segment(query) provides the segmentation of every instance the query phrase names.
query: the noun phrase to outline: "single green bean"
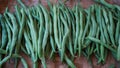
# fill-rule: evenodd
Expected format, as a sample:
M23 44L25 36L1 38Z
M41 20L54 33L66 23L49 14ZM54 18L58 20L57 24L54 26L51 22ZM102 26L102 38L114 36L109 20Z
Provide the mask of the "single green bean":
M117 60L120 61L120 33L119 35L119 40L117 52Z
M8 38L7 33L7 29L5 23L3 19L1 19L0 22L1 22L2 30L2 38L1 42L2 40L1 45L0 47L2 48L6 47L4 46L8 44L6 44L7 42L7 36Z
M65 56L65 60L68 65L72 68L76 68L76 67L72 62L67 56L66 54Z
M58 38L58 33L57 29L58 31L57 26L57 21L58 23L57 18L57 13L58 15L57 11L57 7L55 6L53 6L53 18L54 22L53 20L54 24L54 27L53 25L54 29L54 35L55 41L58 47L58 49L62 49L61 48Z
M94 42L104 45L104 47L105 47L112 51L112 52L116 52L115 48L114 50L111 46L109 46L98 39L88 36L86 39L88 39Z

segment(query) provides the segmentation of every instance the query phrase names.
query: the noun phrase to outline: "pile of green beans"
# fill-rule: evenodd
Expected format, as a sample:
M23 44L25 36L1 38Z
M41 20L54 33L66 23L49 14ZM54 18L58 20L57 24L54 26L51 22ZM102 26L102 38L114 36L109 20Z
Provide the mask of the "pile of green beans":
M25 53L26 55L30 57L33 63L33 68L38 68L38 61L40 60L44 68L47 68L46 62L46 58L54 59L55 55L55 54L59 54L60 58L62 62L66 62L68 66L72 68L76 68L76 67L73 62L75 57L78 56L84 55L87 59L87 60L91 62L91 58L93 54L98 59L98 63L105 63L107 57L109 52L116 60L120 61L120 6L116 5L113 5L109 4L103 0L95 0L96 4L92 5L88 8L87 9L83 9L80 5L80 4L75 5L72 9L64 5L61 1L57 4L52 5L49 0L47 0L49 6L49 10L46 8L41 4L40 3L31 7L28 7L24 5L21 1L22 0L18 0L18 1L21 6L16 5L15 7L15 11L14 13L10 13L7 7L6 10L3 14L0 14L0 24L2 28L1 33L2 31L2 37L0 43L0 68L1 68L3 64L12 58L15 58L15 68L16 68L18 63L18 59L22 59L21 60L25 68L29 68L25 60L20 54L21 51Z

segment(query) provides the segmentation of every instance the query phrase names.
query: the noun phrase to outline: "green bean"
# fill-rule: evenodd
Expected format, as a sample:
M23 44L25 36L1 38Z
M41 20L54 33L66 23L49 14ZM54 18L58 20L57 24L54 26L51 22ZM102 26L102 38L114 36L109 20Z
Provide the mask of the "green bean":
M54 54L54 53L53 49L50 54L49 58L52 59Z
M72 32L73 30L72 35L72 39L75 40L75 25L73 21L72 23ZM73 41L72 41L73 43L75 42Z
M2 59L2 55L0 55L0 62ZM0 68L3 66L1 65L0 65Z
M115 41L118 43L119 36L120 32L120 20L119 20L116 25L115 37Z
M50 18L50 25L49 26L50 36L53 32L52 27L53 27L52 23L53 25L52 20L52 18Z
M49 20L50 22L47 10L41 5L40 5L45 18L45 23L46 21L45 25L45 29L46 28L44 36L42 45L43 51L45 50L45 46L47 43L48 34L49 26Z
M61 25L61 43L63 38L64 32L64 24L63 23L59 24Z
M71 10L68 8L66 8L66 13L65 11L66 17L69 19L67 20L70 28L71 30L71 23L72 19L69 17L71 16L70 13Z
M21 20L20 9L16 4L15 9L16 14L15 12L17 20L20 25Z
M118 5L114 5L114 7L116 7L120 12L120 7Z
M1 22L2 30L2 42L0 43L2 43L0 47L0 48L4 48L7 42L7 36L8 38L7 34L7 30L5 29L7 29L5 23L3 19L1 19L0 22Z
M96 0L95 1L99 3L100 3L109 8L114 8L114 6L108 3L104 0L98 0L100 1Z
M86 39L88 39L94 42L98 43L102 45L104 45L104 47L105 47L112 51L112 52L116 52L116 50L104 43L98 39L88 36Z
M7 53L8 52L11 42L11 32L7 24L5 23L7 33L8 37L8 42L6 48ZM8 36L8 34L9 34L9 35Z
M44 57L42 57L41 60L41 62L43 66L43 68L47 68L45 61L46 62Z
M120 61L120 33L119 35L119 40L117 52L117 60Z
M76 50L78 41L79 31L79 14L78 9L79 11L78 6L76 6L75 11L76 11L75 15L76 19L75 24L76 22L76 31L75 35L76 33L75 38L74 47L74 51L76 54L77 48Z
M8 23L6 24L10 27L11 31L13 28L10 21L8 15L6 14L8 13L4 14L6 22Z
M25 43L26 51L27 49L27 54L30 55L30 48L27 46L31 46L27 44L29 43Z
M51 36L50 39L50 41L53 52L57 51L55 49L55 45L54 40Z
M108 54L108 50L106 48L104 54L104 59L103 64L104 64Z
M75 39L75 23L74 22L75 21L75 17L74 17L75 15L74 15L74 12L71 10L71 11L69 11L70 12L71 18L72 20L71 20L71 31L72 31L72 34L71 34L72 35L72 38L74 40ZM72 42L73 42L73 41Z
M99 55L100 55L100 48L98 43L94 43L96 44L96 49L97 53L96 51L95 55L98 60L97 64L98 63L102 62L101 61L101 59ZM100 31L99 27L98 27L96 35L96 39L97 38L99 37L99 33Z
M98 10L99 17L98 15L97 20L97 21L99 25L102 37L103 36L104 37L102 26L102 23L100 22L103 22L101 12L101 7L99 5ZM95 15L97 16L97 14ZM100 18L102 19L99 19Z
M66 54L65 56L65 60L70 67L72 68L76 68L76 67L72 62L67 56Z
M9 59L10 59L11 56L10 55L4 58L4 59L0 61L0 66L4 63Z
M29 11L30 11L32 16L35 17L37 17L38 16L36 8L38 6L34 6L30 8Z
M28 68L28 66L26 62L22 57L21 60L22 64L23 62L24 68Z
M38 66L37 61L35 62L33 62L33 68L38 68Z
M65 49L66 40L68 39L69 33L70 32L68 28L67 24L65 20L62 16L60 16L61 20L62 20L65 27L65 31L66 31L65 35L63 37L62 43L61 56L61 60L63 60Z
M81 55L82 45L82 39L83 27L84 20L83 11L80 11L80 33L78 39L78 48L79 46L78 55L80 56Z
M32 43L34 46L33 47L33 51L37 51L37 34L35 28L35 24L34 26L33 21L30 11L28 9L27 14L28 12L28 17L30 21L27 22L28 25L30 29L30 33L32 41Z
M91 48L90 49L89 54L90 56L93 52L94 48L94 44L93 43Z
M60 17L62 14L65 19L66 17L66 13L64 13L62 12L66 10L62 7L64 6L60 6L59 10L58 11L58 19L57 17L58 21L58 26L59 38L60 45L62 45L62 43L64 32L64 24L61 22L63 22ZM66 20L67 20L67 19L66 18ZM66 23L67 23L67 22L66 21ZM62 46L61 47L62 49Z
M31 52L33 52L32 44L31 43L28 37L28 35L26 31L24 31L24 36L26 43L25 43L27 48L30 49ZM28 45L30 46L27 46Z
M29 49L31 50L31 53L32 61L35 62L37 61L37 59L34 54L33 50L32 45L30 42L30 40L29 40L26 32L24 32L24 36L26 41L29 46L25 46L30 48Z
M84 42L85 36L87 32L90 22L90 18L91 14L89 9L88 11L87 20L85 28L83 33L82 40L82 45ZM84 47L85 47L85 46L84 45Z
M97 64L98 63L99 64L102 60L103 59L99 57Z
M92 17L91 18L93 29L92 36L94 37L96 33L97 24L96 23L95 16L94 11L95 13L95 7L94 5L91 9L91 10L93 14L91 15Z
M110 39L114 47L117 47L115 45L115 41L113 35L115 34L113 33L114 25L112 15L112 13L111 12L107 12L109 13L109 18L110 22L109 20L110 24L109 26L108 24L108 29L107 27L110 37Z
M97 29L96 24L96 22L94 16L94 5L92 6L91 7L88 11L88 12L92 13L90 19L92 26L90 29L89 35L87 36L93 36L94 37L96 33L96 27ZM90 40L86 40L85 45L90 45L91 41Z
M74 10L72 14L74 18L74 22L72 22L72 28L73 34L72 32L72 37L73 41L72 39L73 45L75 43L76 35L76 22L75 11L76 7L74 7L74 9L72 10ZM75 54L75 50L74 50L74 54ZM73 48L74 49L74 46Z
M86 58L87 56L87 55L85 51L82 51L82 53Z
M104 61L104 53L105 49L103 45L101 43L100 50L101 60ZM105 40L103 35L101 35L100 39L104 44L105 42Z
M105 36L107 43L110 43L107 30L105 23L105 21L107 25L108 23L108 19L106 14L105 9L103 9L103 13L104 19L102 17L102 23L101 21L102 25L102 26L104 30L103 32Z
M94 45L93 43L91 48L89 45L88 47L85 51L86 55L85 53L85 56L87 59L89 63L89 65L90 63L92 67L93 65L91 61L91 58L90 57L93 51Z
M73 46L72 41L72 40L70 36L69 37L69 41L68 45L70 45L68 47L72 56L73 57L74 57L73 48L72 44Z
M90 58L90 51L91 47L89 45L88 48L85 49L85 50L87 57L86 57L88 61Z
M107 25L109 21L108 18L107 12L103 6L102 8L103 16L105 20L105 22Z
M54 35L55 41L57 45L58 49L61 49L60 42L59 44L58 37L57 25L57 21L58 22L56 18L57 18L57 13L58 15L57 11L57 7L55 6L53 6L53 18L54 22L53 20L54 24L54 27L53 25L54 29Z
M97 30L96 37L98 40L100 32L99 26ZM100 54L99 45L100 44L96 43L97 53L98 54Z
M22 2L21 0L17 0L18 2L21 6L21 7L26 8L26 7Z
M101 50L101 54L104 54L102 55L103 57L102 57L103 63L105 61L106 55L107 55L106 50L105 48L102 48L102 49L105 49L103 51ZM105 43L108 40L105 40L105 37L104 36L102 36L102 40L101 41L102 41ZM104 21L102 17L102 24L104 24ZM106 36L106 33L105 33L105 36ZM103 26L105 28L105 26ZM104 30L105 30L105 29ZM108 43L109 44L109 43ZM105 51L104 51L105 50Z
M85 40L85 44L83 45L87 45L84 47L87 47L90 43L92 41L88 40ZM88 31L90 31L88 35L89 36L93 35L92 34L93 30L91 27L90 30Z
M51 45L49 41L46 46L46 49L44 53L45 53L45 56L50 56L51 50L51 46L49 45Z
M59 37L59 42L62 43L62 33L61 26L60 13L58 13L58 19L57 17L58 21L58 24L57 24L59 35L58 33ZM60 12L60 9L59 10Z
M24 47L22 45L21 47L21 51L25 53L27 55L28 54Z
M37 7L40 18L39 22L40 22L39 34L38 35L38 42L37 40L38 44L38 55L40 59L42 55L42 45L41 47L42 43L43 36L42 38L43 32L43 14L41 13L43 13L39 7Z

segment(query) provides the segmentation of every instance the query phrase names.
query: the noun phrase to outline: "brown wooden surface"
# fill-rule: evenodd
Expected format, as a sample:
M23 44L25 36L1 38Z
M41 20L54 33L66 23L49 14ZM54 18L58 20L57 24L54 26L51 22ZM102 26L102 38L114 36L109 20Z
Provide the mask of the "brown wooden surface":
M106 63L104 65L100 64L98 66L97 61L97 60L94 56L92 57L93 65L94 68L108 68L111 64L115 64L116 68L120 68L120 62L117 62L110 54L107 56ZM0 13L3 13L4 12L6 7L8 7L12 13L13 11L14 13L14 7L12 7L16 4L16 0L0 0ZM61 61L60 63L60 59L58 55L56 55L56 57L54 61L53 61L49 59L47 59L47 67L50 68L67 68L67 65L62 63ZM89 64L84 56L79 57L81 58L77 57L75 58L74 62L77 67L78 68L92 68L90 64ZM83 7L86 8L90 6L90 5L94 3L93 0L81 0L81 2L80 2ZM39 0L23 0L23 1L26 5L30 5L31 6L38 3ZM14 68L14 62L12 58L11 60L9 60L5 65L4 63L4 68ZM27 62L29 66L29 68L32 68L32 64L31 59L27 56L25 54L21 53L21 54L25 59ZM70 7L71 7L76 4L76 1L74 0L70 0L65 4ZM107 0L108 2L112 4L116 4L120 5L120 0ZM47 7L47 3L46 0L40 0L42 1L41 3L45 6ZM19 62L18 68L24 68L21 62ZM55 0L49 0L53 3L57 3L57 1ZM40 63L39 61L39 68L43 68L42 67Z

